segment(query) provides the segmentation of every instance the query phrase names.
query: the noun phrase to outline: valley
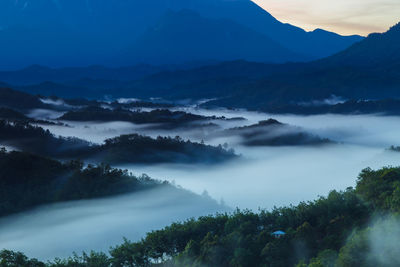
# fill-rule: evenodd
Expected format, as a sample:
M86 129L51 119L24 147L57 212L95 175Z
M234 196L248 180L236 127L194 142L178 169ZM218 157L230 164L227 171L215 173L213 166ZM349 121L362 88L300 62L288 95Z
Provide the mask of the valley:
M399 246L400 220L400 22L387 29L386 21L399 21L393 16L400 7L396 0L387 0L378 4L354 0L332 2L325 0L276 1L268 10L267 1L229 0L1 0L0 5L0 267L275 267L400 267ZM327 17L310 23L321 27L307 31L271 14L277 10L292 14L293 18L303 17L302 25L323 14ZM325 30L323 26L333 29L359 30L347 36ZM353 8L357 16L346 18L345 6ZM323 5L326 9L317 11Z

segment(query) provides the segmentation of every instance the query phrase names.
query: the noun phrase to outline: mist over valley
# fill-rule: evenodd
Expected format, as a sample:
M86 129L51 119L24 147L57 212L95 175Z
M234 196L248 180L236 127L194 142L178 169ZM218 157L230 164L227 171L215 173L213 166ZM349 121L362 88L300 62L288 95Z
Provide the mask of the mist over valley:
M400 5L391 0L374 5L348 0L359 16L343 18L339 2L321 2L329 11L318 29L308 31L280 20L279 10L312 19L317 11L311 1L300 0L302 8L283 1L272 4L243 0L91 0L81 1L59 0L2 0L0 6L0 265L6 267L285 267L390 267L399 266L400 191L400 24L394 24L384 32L346 36L324 30L323 27L357 29L366 16L381 30L384 10L400 10Z

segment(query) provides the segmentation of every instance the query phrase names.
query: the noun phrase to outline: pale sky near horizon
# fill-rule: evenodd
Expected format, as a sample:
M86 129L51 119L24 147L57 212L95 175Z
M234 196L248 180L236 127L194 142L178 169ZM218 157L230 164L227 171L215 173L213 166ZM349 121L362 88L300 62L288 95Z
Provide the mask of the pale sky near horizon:
M346 35L356 34L367 35L372 32L383 32L400 21L400 0L306 0L252 0L262 7L282 22L289 23L300 27L308 31L320 28Z

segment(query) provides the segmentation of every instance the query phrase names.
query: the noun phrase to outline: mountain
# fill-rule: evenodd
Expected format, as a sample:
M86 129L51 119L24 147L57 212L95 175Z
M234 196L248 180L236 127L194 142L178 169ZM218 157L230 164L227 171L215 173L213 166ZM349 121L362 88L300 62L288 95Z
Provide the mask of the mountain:
M39 97L35 96L25 93L6 88L0 88L0 107L7 108L11 108L19 110L26 110L38 108L44 108L49 107L40 101Z
M299 69L305 63L287 64L271 64L257 63L240 60L236 61L223 62L215 65L205 66L189 70L171 71L161 72L127 84L126 88L123 89L123 94L136 97L143 98L159 97L171 100L182 99L204 99L217 98L234 94L236 90L244 86L277 73Z
M0 71L0 81L11 84L20 86L21 85L28 85L50 81L55 83L76 81L85 79L109 81L130 81L143 78L156 73L167 70L176 70L175 66L155 66L142 64L128 67L109 68L102 66L75 67L57 68L53 68L37 65L32 65L21 70L9 71Z
M137 97L161 97L171 99L186 99L217 98L208 105L268 110L272 107L275 111L279 105L311 104L317 101L321 102L334 96L344 99L371 99L400 98L400 44L399 40L400 30L400 25L396 25L384 34L372 34L364 40L353 45L344 51L323 59L307 63L270 64L254 63L244 61L226 62L221 64L183 71L160 73L132 83L130 93Z
M305 64L293 71L282 71L251 84L244 85L231 96L214 103L220 105L232 104L259 109L265 109L269 106L309 102L327 99L333 95L345 99L360 99L377 100L389 98L400 98L400 24L399 23L383 34L372 34L364 40L337 54L325 59Z
M221 37L227 32L243 32L245 27L252 32L235 36L251 36L256 43L263 43L269 39L290 51L293 56L288 60L293 61L299 60L298 55L303 55L302 59L314 59L330 55L341 50L362 39L359 35L346 37L321 30L307 32L294 26L280 22L250 0L85 0L2 0L0 4L0 41L2 45L0 52L0 69L19 68L34 64L38 64L56 67L75 66L84 66L96 64L116 65L123 62L125 52L131 48L130 53L135 55L134 47L145 40L160 40L148 37L166 18L170 12L179 13L183 10L192 10L194 22L199 23L197 14L210 23L226 21L219 26ZM190 58L196 56L190 53L197 50L187 46L191 42L181 42L185 36L177 36L177 39L170 39L171 44L177 45ZM255 57L249 45L245 54L239 59L235 53L227 60L243 59L250 60ZM199 36L207 36L209 27L200 27ZM262 53L261 60L269 62L277 60L274 58L267 58ZM165 34L180 30L163 28ZM242 39L234 39L231 45L240 42L245 49ZM202 40L198 46L208 46L208 40ZM143 62L127 62L131 65ZM279 62L284 62L288 58L283 58ZM183 17L174 19L179 21ZM146 43L151 47L153 43Z
M361 42L356 43L347 49L332 56L326 59L322 60L322 64L339 65L366 66L377 65L384 67L390 68L394 65L400 64L400 54L399 50L400 46L400 23L397 24L384 33L374 33L369 35L366 39Z
M400 44L399 40L400 30L400 25L396 25L384 34L372 34L362 41L353 45L347 49L329 57L311 62L303 63L270 64L250 62L242 60L225 62L212 65L180 70L166 70L140 78L134 81L110 81L90 79L54 83L42 83L34 85L14 87L19 90L31 93L47 95L57 95L65 97L79 97L102 98L106 95L113 97L126 97L143 98L160 97L168 100L197 99L216 99L206 104L210 106L219 106L255 109L271 112L290 112L313 113L317 110L330 111L340 109L350 113L353 105L355 110L374 110L374 108L360 107L357 101L349 101L345 107L303 108L311 105L328 103L332 96L346 100L376 100L400 98L399 90L400 86ZM0 77L14 77L8 72L0 72ZM23 80L23 71L15 73L14 81L18 76ZM83 73L88 71L84 69L78 69ZM56 79L47 73L46 77Z
M224 61L234 59L245 59L256 61L283 62L293 60L301 61L306 59L306 57L293 53L288 49L264 35L239 24L233 21L224 19L207 19L190 10L184 10L177 12L171 11L161 18L159 22L153 27L145 32L129 50L128 54L123 58L129 58L128 62L148 62L152 64L160 64L177 63L206 60L215 60Z
M303 129L291 125L285 124L273 119L267 119L269 120L260 121L256 124L246 126L227 129L220 133L221 136L235 136L240 137L240 144L247 146L300 146L305 145L310 146L328 144L333 142L329 140L321 138L308 132Z

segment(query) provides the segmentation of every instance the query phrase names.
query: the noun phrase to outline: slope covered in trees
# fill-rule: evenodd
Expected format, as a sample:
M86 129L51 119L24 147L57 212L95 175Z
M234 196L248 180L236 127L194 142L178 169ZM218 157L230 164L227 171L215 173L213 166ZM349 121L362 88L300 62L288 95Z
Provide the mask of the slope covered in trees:
M382 242L376 239L372 239L371 234L376 231L384 236L390 236L390 232L399 233L398 218L394 215L382 220L387 228L382 228L382 222L374 223L372 221L375 215L380 215L399 212L400 208L399 196L400 188L400 168L384 168L379 170L366 169L361 172L357 181L357 186L340 192L332 190L327 197L321 197L314 201L301 203L297 206L283 207L257 213L238 210L234 213L203 217L173 224L161 230L151 232L142 240L138 242L128 241L110 250L110 255L94 252L46 264L27 259L23 255L4 250L0 255L0 259L11 265L19 261L30 266L188 266L296 266L300 267L331 266L343 267L348 266L360 267L379 266L398 266L397 243L380 246L379 255L374 254L375 242ZM278 239L271 234L278 229L286 233Z
M39 154L43 156L62 158L69 158L77 156L80 153L86 150L90 147L90 143L80 139L71 137L67 138L57 137L48 131L38 126L34 126L26 121L20 121L0 120L0 144L10 146L22 151Z
M57 137L48 131L38 126L33 126L25 121L18 121L12 122L5 120L0 120L0 144L6 145L23 151L60 159L80 159L92 162L103 162L111 164L144 163L150 164L155 163L206 163L204 164L218 163L236 158L237 156L233 151L229 151L219 146L217 147L184 140L178 137L173 138L169 137L161 137L153 138L136 134L124 135L107 140L102 144L93 144L81 139L70 137Z
M308 145L319 145L332 143L329 139L324 139L309 133L300 128L285 124L273 119L268 119L270 120L261 121L256 124L241 127L237 127L225 130L220 134L224 136L241 136L241 144L248 146L285 146Z
M17 91L7 88L1 88L0 86L0 107L6 107L21 110L26 110L36 108L44 108L48 106L44 104L44 103L40 101L39 97L31 95L27 93Z
M148 137L135 134L125 135L110 139L107 139L103 145L99 146L94 146L86 153L88 160L95 160L105 162L112 164L131 163L197 163L212 164L219 163L237 158L233 150L227 150L220 145L216 147L199 143L192 142L188 140L186 141L177 136L175 138L159 136L155 139Z
M19 112L12 109L0 107L0 119L16 121L29 121L30 119L23 114Z
M94 106L90 106L79 110L73 111L68 112L59 118L60 120L77 121L125 121L134 123L138 124L155 123L171 123L182 124L202 120L206 120L207 118L202 116L178 111L174 112L166 109L158 109L147 112L138 111L134 112L128 110L122 109L116 109L112 110Z
M108 165L103 164L97 165L89 165L85 168L83 163L79 161L72 161L65 163L23 152L7 152L4 150L0 150L0 216L22 211L39 205L63 201L95 198L126 193L131 193L136 191L150 189L159 186L166 186L168 184L153 180L145 176L141 177L137 177L133 176L126 171L112 168Z

